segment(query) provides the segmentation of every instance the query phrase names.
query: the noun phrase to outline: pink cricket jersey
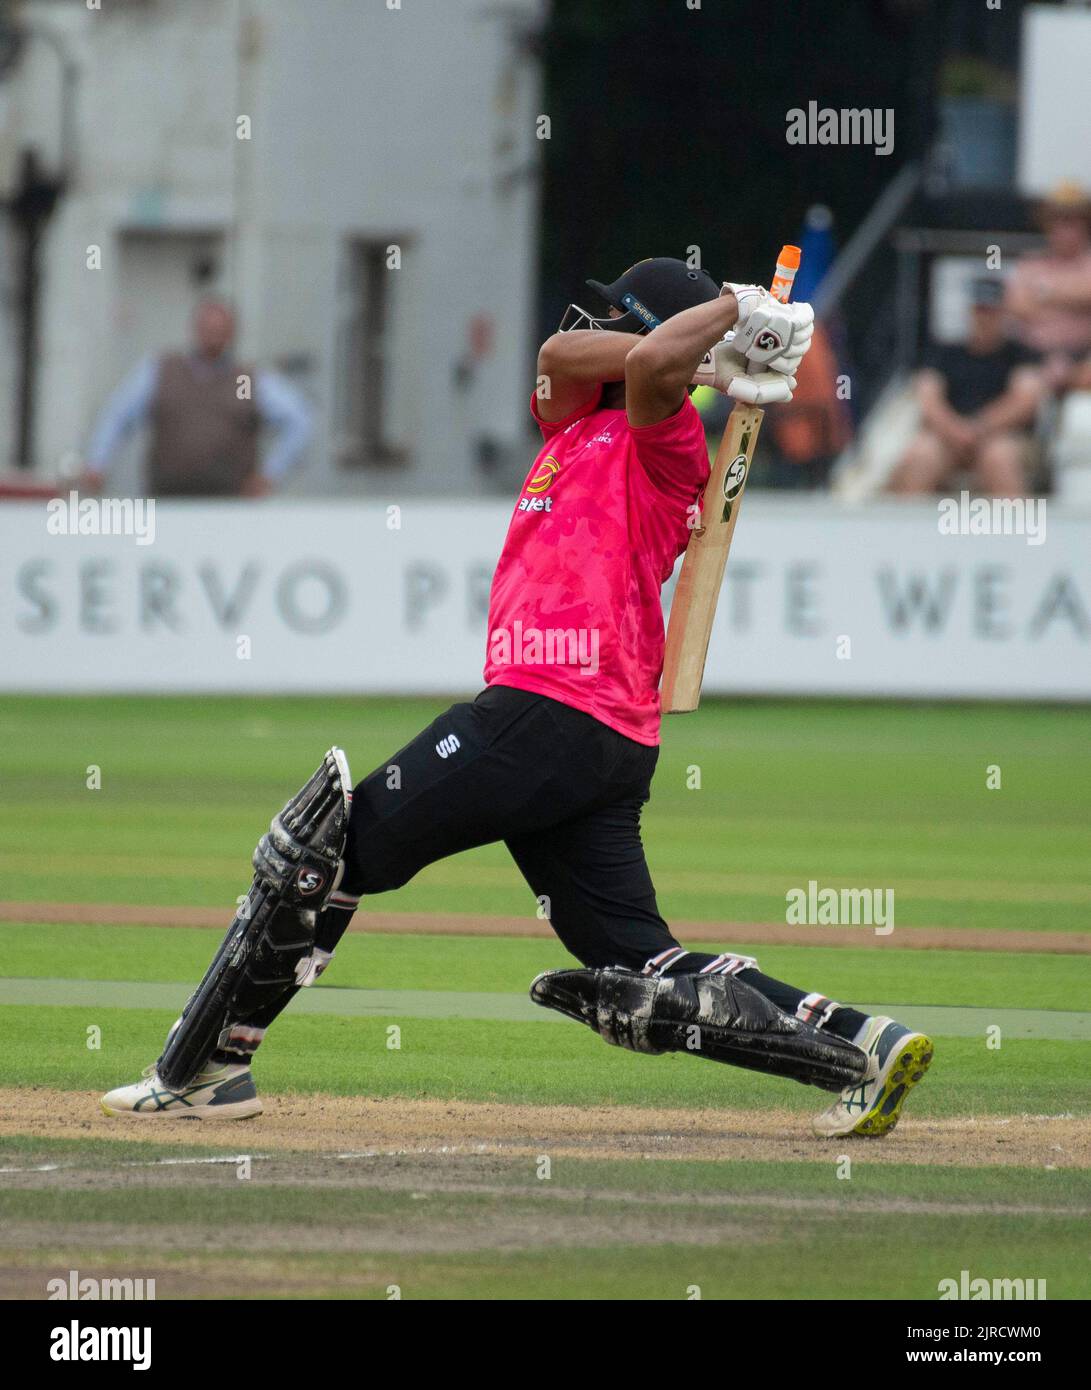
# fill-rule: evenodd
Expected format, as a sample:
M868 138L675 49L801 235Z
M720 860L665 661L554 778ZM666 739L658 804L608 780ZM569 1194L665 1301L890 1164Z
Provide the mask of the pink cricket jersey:
M665 649L660 591L689 540L689 509L699 498L710 471L703 426L688 396L674 416L650 426L630 427L624 409L600 409L601 388L590 402L559 423L541 421L534 396L530 404L545 441L528 475L512 517L491 588L485 681L548 696L590 715L635 741L651 746L659 742L660 706L658 687Z

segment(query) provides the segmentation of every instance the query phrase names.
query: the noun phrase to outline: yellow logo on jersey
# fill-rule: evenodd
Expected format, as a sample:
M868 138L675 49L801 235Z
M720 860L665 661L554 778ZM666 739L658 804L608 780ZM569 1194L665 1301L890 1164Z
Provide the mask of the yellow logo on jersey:
M548 491L560 470L560 464L552 455L548 455L528 482L525 491L533 495L538 495Z

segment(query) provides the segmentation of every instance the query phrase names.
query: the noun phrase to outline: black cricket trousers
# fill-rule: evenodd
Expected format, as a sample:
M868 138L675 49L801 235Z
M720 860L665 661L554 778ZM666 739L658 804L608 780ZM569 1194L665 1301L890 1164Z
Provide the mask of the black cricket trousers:
M659 912L640 836L640 814L648 796L659 749L638 744L588 716L550 698L493 685L470 703L458 703L354 788L341 890L319 918L315 944L332 953L349 922L354 908L342 900L397 889L429 863L482 844L504 841L564 946L587 968L622 965L640 971L651 961L660 972L694 971L745 972L746 982L789 1013L796 1012L851 1040L866 1020L861 1013L762 974L750 957L686 952L676 942ZM246 1038L212 1055L219 1061L247 1062L259 1042L252 1030L267 1028L299 989L293 985L274 1001L244 1016Z
M455 704L354 789L341 892L354 896L386 892L404 884L426 865L472 847L503 840L564 946L587 967L623 965L638 969L661 952L677 945L659 911L640 835L640 811L648 798L659 749L639 744L581 712L548 697L492 685L471 702Z

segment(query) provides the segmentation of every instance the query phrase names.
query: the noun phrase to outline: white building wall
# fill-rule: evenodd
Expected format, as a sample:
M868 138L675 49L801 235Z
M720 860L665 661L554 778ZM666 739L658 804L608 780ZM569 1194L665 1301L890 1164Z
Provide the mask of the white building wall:
M512 446L525 435L526 400L532 383L531 317L534 292L538 87L537 70L513 39L513 26L542 17L547 0L484 6L477 0L407 0L393 11L378 0L116 0L99 11L32 1L24 11L60 34L79 68L79 178L50 225L46 248L36 469L46 477L84 444L99 406L146 345L132 321L162 323L161 346L182 344L187 327L165 290L161 315L141 284L138 304L128 301L121 241L127 231L220 231L226 243L221 278L211 288L231 294L240 310L240 356L263 365L290 359L294 379L316 405L316 438L298 490L475 491L481 486L473 446L482 434ZM349 237L405 239L399 291L404 313L393 375L393 414L412 450L409 466L337 473L330 453L338 273ZM36 101L25 93L9 105L7 138L35 140L40 128L55 145L55 91ZM460 391L453 378L473 316L485 313L495 324L495 350ZM0 383L7 382L14 345L5 320L0 326ZM9 88L25 88L32 68L30 54ZM236 139L237 116L250 116L252 139ZM102 270L86 268L90 245L102 247ZM34 71L51 61L32 44Z

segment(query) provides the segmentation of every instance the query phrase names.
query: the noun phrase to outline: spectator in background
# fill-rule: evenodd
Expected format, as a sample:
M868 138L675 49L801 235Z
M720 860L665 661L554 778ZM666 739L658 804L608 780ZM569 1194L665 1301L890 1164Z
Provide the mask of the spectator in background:
M1051 390L1061 391L1072 385L1077 361L1091 351L1091 200L1077 184L1062 182L1038 208L1048 244L1044 253L1021 258L1008 281L1006 308L1015 323L1017 340L1043 359L1044 379Z
M969 473L972 484L984 493L997 496L1025 495L1025 465L1029 442L1027 432L1035 420L1042 394L1040 374L1033 368L1034 354L1007 338L1004 317L1004 286L999 279L982 278L973 284L969 334L964 345L933 346L914 382L922 426L891 478L891 491L904 494L928 494L942 488L959 469Z
M171 353L141 362L110 399L97 422L88 453L86 485L101 487L126 437L140 424L150 426L145 485L149 495L158 497L261 496L270 492L296 462L312 434L310 413L299 393L277 374L239 365L232 353L236 325L233 309L219 300L206 300L198 305L193 318L193 347L187 353ZM276 433L263 464L259 456L259 430L265 424ZM241 389L240 378L248 378L249 390Z

